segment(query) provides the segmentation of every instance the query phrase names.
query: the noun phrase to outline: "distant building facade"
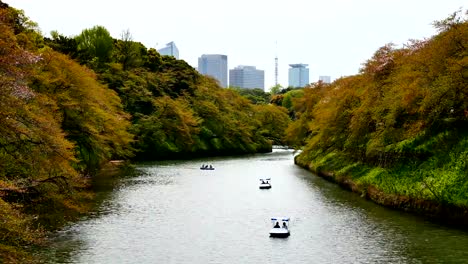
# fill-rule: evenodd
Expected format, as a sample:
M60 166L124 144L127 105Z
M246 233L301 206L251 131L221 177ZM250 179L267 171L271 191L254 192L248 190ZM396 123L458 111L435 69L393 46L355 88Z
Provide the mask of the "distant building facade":
M174 58L179 59L179 51L174 42L170 42L165 45L167 46L163 48L158 50L158 52L162 55L166 55L176 57Z
M289 86L292 87L304 87L309 84L309 68L307 68L308 64L289 64L290 67L288 73Z
M246 88L250 89L259 88L264 90L264 71L258 69L254 66L245 66L241 65L229 70L229 86L232 87Z
M326 83L328 84L331 83L331 77L329 76L319 76L319 81L323 81L321 82Z
M227 56L219 54L203 54L198 60L198 70L201 74L210 76L218 80L222 87L226 88L228 83L228 75Z

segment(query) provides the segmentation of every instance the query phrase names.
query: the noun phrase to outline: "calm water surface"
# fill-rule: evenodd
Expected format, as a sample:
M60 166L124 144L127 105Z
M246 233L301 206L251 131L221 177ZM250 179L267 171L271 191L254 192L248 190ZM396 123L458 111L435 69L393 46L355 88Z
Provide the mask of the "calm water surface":
M240 157L228 157L209 160L158 162L138 166L139 176L123 178L111 193L107 192L106 198L100 205L95 214L74 224L59 232L52 238L52 244L46 253L51 263L310 263L468 263L468 233L435 224L408 214L380 207L317 177L293 164L293 151L277 150L273 153ZM272 216L287 216L291 218L291 236L285 239L269 237ZM259 178L272 177L272 189L262 190L258 189ZM199 170L201 163L211 163L217 169L213 171Z

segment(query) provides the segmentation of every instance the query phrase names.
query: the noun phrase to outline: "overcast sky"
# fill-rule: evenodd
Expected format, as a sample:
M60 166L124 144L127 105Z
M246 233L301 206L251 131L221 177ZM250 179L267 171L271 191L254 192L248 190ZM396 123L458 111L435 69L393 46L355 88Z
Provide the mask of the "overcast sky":
M212 0L86 0L76 1L54 0L2 0L15 8L24 10L27 16L38 24L43 34L48 37L51 30L56 30L65 36L74 36L80 34L82 30L97 25L104 26L114 38L120 38L122 31L129 29L134 40L142 43L148 48L163 48L169 41L174 41L179 50L180 58L197 68L198 57L203 54L224 54L228 56L228 68L231 69L239 65L251 65L265 71L265 89L274 85L274 59L277 54L279 61L279 83L284 86L288 86L288 64L299 63L309 64L310 72L310 82L318 81L318 75L329 75L333 79L358 73L361 64L371 57L376 50L387 43L392 42L400 46L410 39L422 39L432 37L436 32L431 24L436 20L441 20L461 8L466 9L466 0L238 0L234 1Z

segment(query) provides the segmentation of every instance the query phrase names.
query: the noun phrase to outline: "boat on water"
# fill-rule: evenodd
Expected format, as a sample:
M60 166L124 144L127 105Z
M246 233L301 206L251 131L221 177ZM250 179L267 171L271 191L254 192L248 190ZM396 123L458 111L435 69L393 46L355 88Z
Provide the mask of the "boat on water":
M273 224L273 228L270 231L270 237L286 238L290 235L289 224L290 218L288 217L272 217L271 220Z
M200 168L202 170L215 170L215 168L211 165L207 165L203 164Z
M270 189L271 187L271 182L270 184L271 178L267 178L265 179L260 179L260 182L259 189Z

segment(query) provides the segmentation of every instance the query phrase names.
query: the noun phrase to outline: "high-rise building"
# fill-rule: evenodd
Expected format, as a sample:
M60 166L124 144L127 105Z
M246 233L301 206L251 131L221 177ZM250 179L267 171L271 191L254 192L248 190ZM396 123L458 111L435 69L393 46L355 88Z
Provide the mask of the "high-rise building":
M323 81L321 82L326 83L328 84L331 83L331 77L329 76L319 76L319 81Z
M198 60L198 70L201 74L210 76L218 80L221 86L225 88L227 87L228 74L227 61L227 56L218 54L203 54Z
M256 69L256 67L252 66L245 66L241 65L229 70L229 86L232 87L247 88L252 89L257 88L264 89L264 71Z
M290 64L288 65L292 68L289 68L289 86L292 87L304 87L309 84L309 69L307 68L308 64Z
M174 42L170 42L165 45L167 46L163 48L158 50L158 52L162 55L166 55L176 57L174 58L179 59L179 51Z

